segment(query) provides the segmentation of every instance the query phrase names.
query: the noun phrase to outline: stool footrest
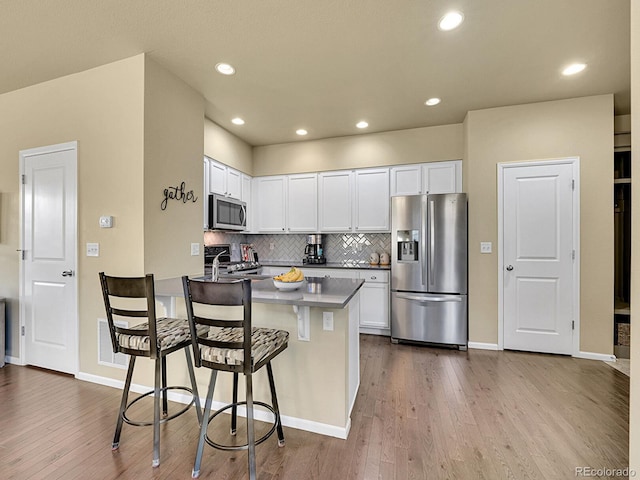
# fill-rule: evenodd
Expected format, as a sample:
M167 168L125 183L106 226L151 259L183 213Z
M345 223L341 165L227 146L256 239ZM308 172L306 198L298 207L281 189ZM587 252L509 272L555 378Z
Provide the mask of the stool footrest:
M255 445L258 445L266 440L275 432L277 425L277 417L274 408L270 405L263 402L253 401L254 406L258 405L264 407L272 413L274 417L274 422L270 429L261 437L255 441ZM229 451L248 450L248 445L247 443L240 445L226 445L217 443L210 439L206 434L205 439L206 443L215 448L222 450ZM207 422L209 424L213 421L215 417L227 410L235 406L246 405L246 400L241 402L231 403L218 410L211 415Z
M194 403L196 399L192 389L185 386L168 386L160 389L160 392L166 392L170 390L180 390L188 392L192 395L192 399L190 403L186 405L182 409L175 413L160 420L160 424L165 423L187 412ZM154 421L138 421L130 419L127 415L127 410L137 402L144 398L154 394L156 390L152 390L141 394L129 403L127 405L122 414L123 420L128 424L135 426L152 426Z

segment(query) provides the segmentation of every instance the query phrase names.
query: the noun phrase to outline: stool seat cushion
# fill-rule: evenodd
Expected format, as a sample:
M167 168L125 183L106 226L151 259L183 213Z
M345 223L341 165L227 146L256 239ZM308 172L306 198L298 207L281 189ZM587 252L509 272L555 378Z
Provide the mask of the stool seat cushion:
M166 350L180 344L191 340L189 323L187 319L162 318L158 318L156 322L156 327L158 346L159 350ZM148 333L148 321L128 328L131 330L140 330L144 332L139 335L117 334L117 341L120 346L132 350L149 351L150 347L150 341ZM197 325L197 331L199 335L206 335L209 327L204 325Z
M254 327L252 330L252 361L254 365L271 355L283 346L287 344L289 335L287 331L266 328ZM206 361L226 365L243 365L244 361L244 353L243 349L233 349L207 346L201 344L201 358ZM211 327L207 338L217 341L238 342L243 342L243 328L223 327Z

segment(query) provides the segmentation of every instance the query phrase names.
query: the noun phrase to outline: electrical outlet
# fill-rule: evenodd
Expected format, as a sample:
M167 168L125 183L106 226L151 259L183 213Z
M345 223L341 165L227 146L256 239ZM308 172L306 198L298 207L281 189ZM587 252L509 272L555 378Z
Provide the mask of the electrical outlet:
M492 242L481 242L480 245L480 253L481 253L485 254L492 253Z
M200 253L200 244L198 243L191 243L191 256L198 256Z
M333 331L334 329L334 325L333 312L323 312L323 330L328 331Z
M99 257L99 243L87 243L86 246L86 256L91 257Z

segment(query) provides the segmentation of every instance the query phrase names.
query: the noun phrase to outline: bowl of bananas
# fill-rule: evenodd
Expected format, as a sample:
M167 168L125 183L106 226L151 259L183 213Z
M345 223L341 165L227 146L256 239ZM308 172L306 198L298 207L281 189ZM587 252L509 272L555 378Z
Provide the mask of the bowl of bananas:
M302 271L296 267L292 267L287 273L284 273L277 276L273 277L274 286L280 290L294 290L300 287L304 282L304 276Z

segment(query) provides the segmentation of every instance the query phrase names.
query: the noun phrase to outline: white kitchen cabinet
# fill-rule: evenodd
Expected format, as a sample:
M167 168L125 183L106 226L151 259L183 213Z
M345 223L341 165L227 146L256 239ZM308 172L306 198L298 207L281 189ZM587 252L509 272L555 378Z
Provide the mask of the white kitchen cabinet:
M390 230L390 207L389 184L389 168L383 168L381 169L371 169L357 170L354 172L355 184L355 225L354 230L357 232L373 232L378 231L385 232Z
M203 190L202 198L203 218L203 229L208 231L208 206L209 184L209 160L206 158L204 158Z
M391 196L419 195L422 191L422 167L419 163L414 165L407 165L390 168L390 186Z
M253 218L252 211L253 213L252 198L252 178L244 173L241 176L241 195L240 199L246 203L248 213L247 220L247 232L251 232L253 228Z
M422 165L422 193L428 193L432 194L441 193L454 193L462 191L462 162L459 160L456 161L436 162Z
M290 232L310 233L318 231L318 182L316 173L308 173L310 174L289 175L287 178L287 197L286 220L286 231Z
M213 193L226 196L237 199L241 199L242 195L242 173L230 167L211 159L205 159L208 163L208 193Z
M326 172L320 173L318 177L319 199L319 228L320 232L346 232L352 230L353 173L350 171L337 171L335 172Z
M333 269L329 268L309 267L302 268L305 277L314 277L335 278L358 279L358 271L353 269Z
M390 192L391 196L396 196L413 195L431 193L454 193L462 191L462 162L459 160L451 161L435 162L411 165L405 165L391 168L390 179Z
M267 233L281 233L285 232L286 224L286 176L272 176L270 177L259 177L252 179L255 183L253 191L255 195L252 202L252 207L254 214L253 220L254 220L255 231Z
M389 272L383 270L367 271L359 270L359 278L365 280L365 282L360 291L360 331L364 333L390 335L389 284Z

